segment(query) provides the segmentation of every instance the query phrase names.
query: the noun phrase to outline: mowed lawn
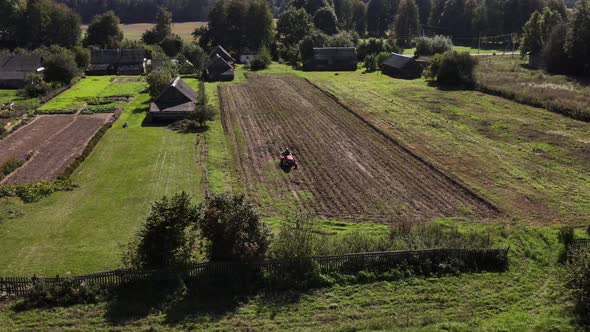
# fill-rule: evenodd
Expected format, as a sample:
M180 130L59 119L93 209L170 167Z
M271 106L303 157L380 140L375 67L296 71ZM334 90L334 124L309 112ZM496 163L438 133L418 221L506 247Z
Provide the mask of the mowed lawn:
M149 103L149 96L141 93L125 110L121 117L101 140L92 153L73 174L72 179L79 187L73 191L56 193L38 203L24 204L15 199L0 199L0 275L49 275L71 273L78 274L115 268L119 266L121 246L128 242L146 217L151 203L164 195L171 195L184 189L198 199L202 197L201 171L196 161L196 135L177 133L165 127L142 126ZM128 129L121 128L124 121L129 123Z

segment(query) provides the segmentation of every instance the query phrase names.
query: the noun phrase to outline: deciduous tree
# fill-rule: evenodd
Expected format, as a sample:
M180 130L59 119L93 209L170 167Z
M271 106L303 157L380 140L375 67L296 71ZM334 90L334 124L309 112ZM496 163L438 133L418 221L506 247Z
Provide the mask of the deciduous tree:
M123 40L124 36L120 28L120 19L115 15L113 11L109 11L105 13L95 16L94 18L88 27L85 42L86 45L98 46L102 48L118 48Z

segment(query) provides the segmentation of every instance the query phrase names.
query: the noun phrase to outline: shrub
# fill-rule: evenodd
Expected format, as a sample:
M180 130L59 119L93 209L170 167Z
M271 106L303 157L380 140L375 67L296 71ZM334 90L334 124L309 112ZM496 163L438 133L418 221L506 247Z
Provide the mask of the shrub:
M1 166L0 164L0 180L7 176L25 163L24 162L23 160L11 159L2 164Z
M370 39L360 43L357 48L357 55L359 60L363 60L367 55L372 54L379 54L382 52L390 53L395 52L399 53L401 50L396 46L383 39L370 38Z
M180 36L176 34L171 34L166 37L160 44L161 47L165 54L170 57L174 57L180 53L183 47L183 42Z
M17 304L16 308L20 310L34 308L38 308L60 306L67 306L77 304L86 304L97 303L103 298L104 292L98 288L87 285L83 282L72 279L66 279L61 284L52 286L47 286L44 282L40 281L35 282L33 286L25 295L22 301Z
M385 52L380 52L380 53L376 55L375 60L377 67L381 69L384 61L390 54L391 53Z
M46 94L50 90L50 86L45 82L42 75L38 73L33 73L26 76L25 85L21 91L24 96L32 98L38 97Z
M425 56L443 53L452 50L453 44L450 38L446 36L437 35L433 37L419 37L415 39L416 48L415 55L420 56Z
M139 269L154 269L185 265L191 261L194 247L197 239L196 228L199 212L197 207L191 203L191 197L184 191L169 198L165 196L153 203L146 221L137 234L135 239L130 242L123 253L123 262L126 266Z
M263 47L251 62L250 65L250 69L256 71L265 69L271 64L272 60L272 58L269 50L265 47Z
M297 65L299 61L299 49L295 46L291 46L281 45L279 49L279 54L280 58L288 64L292 66L297 66Z
M65 84L69 84L79 73L77 64L74 55L70 52L66 50L61 50L50 55L45 61L45 70L44 72L45 80L49 82L57 82Z
M207 126L207 122L208 122L214 119L216 114L215 109L213 106L209 105L198 105L196 110L192 117L195 122L202 128L206 128Z
M64 179L66 180L58 180L51 182L46 181L30 184L8 185L4 185L0 186L0 197L18 197L26 203L31 203L36 202L45 197L49 196L51 193L59 191L71 191L76 187L70 180Z
M154 98L158 97L170 84L173 79L178 75L174 67L170 66L159 68L153 71L147 75L146 80L148 84L148 89L151 97Z
M235 261L242 262L260 260L264 257L269 246L272 234L268 226L260 220L260 217L253 206L245 200L243 195L224 194L214 195L206 199L200 206L201 213L199 221L200 229L204 238L209 242L208 253L210 261Z
M377 67L376 57L374 54L370 54L364 57L364 67L365 67L367 72L372 72L376 71Z
M428 68L425 72L425 76L430 80L435 81L440 84L470 87L474 86L475 80L474 70L477 63L476 59L471 56L468 52L463 52L449 51L442 54L438 54L433 57Z
M85 70L88 66L90 62L90 50L81 46L77 46L71 49L74 56L76 64L80 69Z

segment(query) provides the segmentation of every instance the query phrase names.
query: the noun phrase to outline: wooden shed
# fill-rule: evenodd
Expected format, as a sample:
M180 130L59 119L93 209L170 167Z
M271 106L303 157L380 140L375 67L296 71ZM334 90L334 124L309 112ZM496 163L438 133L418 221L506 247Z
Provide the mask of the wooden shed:
M421 77L423 71L426 66L426 63L421 61L416 60L413 56L394 53L392 53L382 62L382 73L391 77L398 78L409 79L413 79Z
M305 62L303 66L303 71L356 71L358 62L355 48L351 47L330 47L328 48L314 48L312 58Z
M209 81L232 81L234 78L234 67L229 63L221 56L217 55L215 58L210 59L205 70L205 75Z
M148 114L148 120L153 121L174 121L188 118L192 112L196 110L197 93L193 90L178 76L151 104Z
M42 66L42 57L29 55L7 55L5 56L0 56L0 89L19 89L24 87L25 85L27 75L34 73L41 73L44 69Z

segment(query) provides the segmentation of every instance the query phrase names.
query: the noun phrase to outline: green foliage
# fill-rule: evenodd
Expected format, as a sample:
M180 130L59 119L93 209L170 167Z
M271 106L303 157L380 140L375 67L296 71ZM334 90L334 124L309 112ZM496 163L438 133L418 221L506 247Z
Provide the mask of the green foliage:
M181 51L183 47L183 42L180 36L176 34L172 34L167 35L159 44L162 49L166 55L170 57L174 57L178 55Z
M565 43L565 48L568 54L572 59L575 67L578 72L590 73L590 0L581 0L577 1L572 15L568 23L568 30Z
M165 196L153 203L146 221L137 234L134 240L128 245L123 254L123 262L125 266L138 269L155 269L186 265L193 259L193 250L198 238L196 227L199 217L199 209L191 203L191 197L184 191L169 198Z
M0 197L19 197L24 203L33 203L38 201L45 197L46 197L55 192L62 191L72 191L76 186L69 180L58 180L50 182L46 181L30 184L8 185L4 185L0 186Z
M452 50L453 44L450 38L447 36L438 35L433 37L419 37L415 39L416 48L415 55L418 56L425 56L443 53Z
M376 55L374 54L369 54L365 56L364 61L364 67L365 67L367 72L373 72L377 70L377 66Z
M442 54L435 55L431 60L429 66L425 72L425 76L429 79L443 85L448 85L468 87L472 87L475 83L474 71L477 61L467 52L449 51Z
M120 28L120 20L113 11L108 11L108 12L101 14L95 16L88 27L84 44L89 46L91 45L103 48L116 48L120 47L123 40L123 33Z
M59 307L69 306L77 304L93 304L98 302L104 298L104 292L98 288L90 286L83 282L72 279L66 279L63 283L53 286L49 286L44 282L39 280L35 282L32 288L28 290L21 301L16 304L16 309L20 310L24 310L36 308Z
M559 13L550 9L549 7L545 7L543 12L535 11L523 27L523 31L520 43L520 53L523 58L530 52L537 52L542 50L545 43L549 37L554 27L561 23L562 19Z
M332 8L328 7L323 7L316 12L313 17L313 22L316 28L317 28L323 32L330 35L334 34L338 32L338 20Z
M205 52L199 45L190 43L192 44L186 44L183 49L182 53L187 60L192 63L196 71L200 72L204 67L208 58L207 54Z
M81 70L85 70L88 66L90 62L90 50L81 46L76 46L71 49L71 51L74 56L77 65Z
M216 113L215 109L213 106L206 104L208 105L198 105L194 115L193 116L193 120L198 124L200 128L206 128L207 126L207 122L211 121L215 119Z
M202 235L209 243L208 250L208 256L211 261L224 261L245 262L263 259L270 244L272 234L269 228L260 218L253 205L247 202L243 195L223 194L214 194L205 200L200 207L201 212L199 223Z
M375 38L371 38L363 41L357 46L357 55L360 60L364 59L366 55L373 54L378 54L384 52L390 53L393 52L399 53L400 49L395 45L391 44L388 40Z
M0 181L25 163L24 162L23 160L11 159L5 162L1 165L0 166Z
M80 17L72 10L63 4L58 4L50 0L39 0L35 1L28 1L27 5L21 15L19 22L18 32L19 44L23 46L34 48L43 45L52 45L54 44L69 48L77 45L81 34Z
M42 74L38 73L28 74L25 80L25 85L22 90L22 94L27 97L32 98L38 97L46 94L50 90L50 86L45 82Z
M402 46L408 45L413 38L418 34L420 25L418 8L414 0L400 0L395 21L394 31L398 41L400 42Z
M70 52L66 50L56 52L52 53L49 57L45 59L45 67L44 76L46 81L51 82L56 82L66 84L68 84L78 75L79 71L75 56Z
M391 53L385 52L379 52L375 57L375 61L377 66L381 69L384 61L390 54Z
M547 66L547 70L552 73L571 73L573 67L569 58L565 50L565 40L562 36L567 35L567 24L559 24L553 28L553 29L546 41L543 50L543 56Z
M263 47L257 54L251 62L250 65L250 69L254 71L262 70L268 68L272 61L272 58L269 50L265 47Z
M171 35L172 31L172 14L165 6L160 6L157 13L156 18L156 25L151 29L146 31L142 36L142 41L147 44L158 44L162 43L165 39Z
M148 88L150 96L154 98L158 97L170 84L177 74L174 68L170 66L171 67L165 67L159 68L153 71L147 75L146 80L148 84Z
M590 324L590 252L582 250L572 254L568 265L567 266L567 285L571 292L571 297L575 304L575 310L581 322L585 324Z
M280 42L288 46L294 45L298 43L313 31L314 27L312 20L305 10L301 8L290 7L289 9L282 14L277 23L277 35Z

